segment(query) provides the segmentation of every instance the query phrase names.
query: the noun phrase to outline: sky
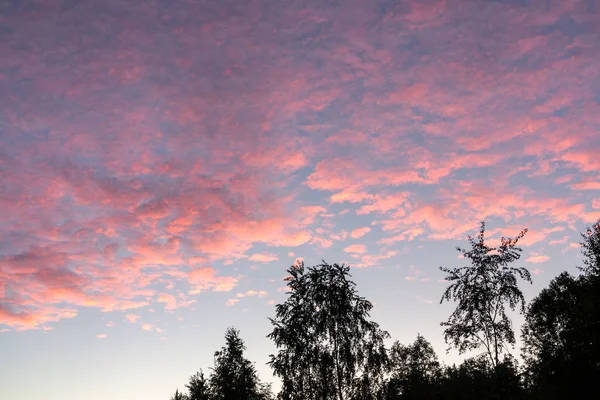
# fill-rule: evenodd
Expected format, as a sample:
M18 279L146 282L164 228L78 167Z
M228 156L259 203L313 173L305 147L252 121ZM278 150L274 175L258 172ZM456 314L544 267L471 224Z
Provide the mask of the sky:
M580 265L579 234L600 215L600 0L283 0L1 0L0 5L0 353L0 398L57 400L168 399L197 369L210 367L228 326L238 327L262 379L277 383L265 363L275 348L267 338L275 304L285 300L284 270L300 258L309 266L324 260L350 264L359 292L374 303L372 318L395 339L409 344L420 332L432 343L444 363L459 362L460 356L446 349L439 324L451 314L452 304L438 304L446 284L439 266L464 266L455 249L486 220L491 239L516 235L527 226L520 265L530 269L535 283L522 286L529 300L557 274ZM518 333L521 317L515 315L514 326Z

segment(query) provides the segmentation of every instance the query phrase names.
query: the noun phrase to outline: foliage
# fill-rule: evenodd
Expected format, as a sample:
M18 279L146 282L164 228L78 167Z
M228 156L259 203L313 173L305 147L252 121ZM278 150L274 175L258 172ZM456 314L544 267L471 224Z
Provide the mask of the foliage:
M597 279L587 276L574 277L565 272L554 279L530 304L522 331L523 343L523 357L526 361L528 384L534 398L545 399L557 399L585 393L595 389L600 372L600 289Z
M528 230L524 230L514 239L502 237L500 247L490 247L485 242L485 222L481 222L481 227L477 238L467 237L472 247L470 251L457 246L457 250L462 253L463 257L471 261L471 265L465 267L451 268L439 267L447 275L445 279L450 283L441 298L441 302L452 300L459 303L447 321L441 324L446 327L444 334L446 342L458 349L460 353L483 347L493 366L500 364L500 355L508 344L514 346L515 338L511 322L506 313L506 304L512 311L520 305L520 311L524 312L525 301L516 281L518 277L531 283L531 276L528 270L522 267L515 267L510 264L520 258L521 249L515 246Z
M288 299L282 304L276 305L276 318L270 318L274 330L267 336L273 340L278 350L277 355L272 355L269 363L275 374L282 379L281 399L290 400L369 399L375 397L380 388L387 361L387 356L383 341L390 335L381 329L378 324L369 320L372 304L358 294L350 275L348 266L324 263L305 269L303 262L288 268Z
M440 388L436 399L452 400L456 399L473 400L485 399L504 400L517 400L526 399L516 361L507 354L499 364L493 367L487 355L482 355L477 357L467 359L458 366L447 367L444 371L438 387Z
M239 335L239 331L234 328L228 328L225 334L226 345L214 354L214 364L210 378L206 378L201 370L190 377L187 386L189 395L181 394L178 390L172 400L236 400L240 399L253 400L269 400L273 399L270 385L260 382L254 365L244 357L245 345Z
M586 228L586 232L581 234L583 239L580 243L582 247L583 262L584 266L579 268L586 274L589 275L600 276L600 219L592 226Z
M178 388L173 397L172 395L171 400L188 400L188 398L185 394L178 391Z
M523 357L526 362L527 385L533 398L544 399L557 399L575 395L580 396L595 390L600 371L600 222L582 232L583 239L581 243L584 267L579 268L584 274L575 278L565 271L552 280L547 288L543 289L528 307L525 323L522 328L523 348Z
M442 369L435 352L430 343L423 336L418 335L416 341L410 345L405 346L397 341L393 344L389 352L391 376L386 385L385 395L387 400L400 399L420 399L424 400L437 398L439 381L442 373Z
M215 364L209 380L212 396L212 400L235 400L239 399L256 400L264 400L269 398L270 394L269 388L260 383L256 370L253 364L242 355L246 349L244 342L239 336L239 331L233 328L228 328L225 335L226 343L223 348L215 353Z
M186 386L188 390L188 396L189 400L211 400L211 396L210 385L209 381L205 378L203 373L204 372L200 371L190 377L189 382Z

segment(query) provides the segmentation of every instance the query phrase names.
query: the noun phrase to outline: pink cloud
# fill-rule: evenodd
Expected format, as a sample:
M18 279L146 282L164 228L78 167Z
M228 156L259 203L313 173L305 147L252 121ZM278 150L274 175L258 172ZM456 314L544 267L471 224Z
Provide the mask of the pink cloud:
M128 314L124 317L131 323L136 323L140 316L135 314Z
M539 263L543 263L547 262L550 258L550 257L542 255L535 255L527 258L526 261L530 263L534 263L538 264Z
M350 235L351 237L355 239L363 237L365 235L371 231L371 228L367 227L361 227L363 228L358 228L353 230Z
M585 182L581 182L574 184L573 183L570 187L574 190L600 190L600 182L596 181L589 181Z
M263 297L267 295L268 293L265 291L258 291L250 290L244 293L237 293L236 297L241 298L248 297L252 297L256 296L259 297Z
M425 232L425 230L421 228L411 228L405 230L398 234L393 236L384 237L384 238L380 240L380 243L388 245L401 241L409 241L413 240L417 237Z
M213 268L207 267L190 271L188 275L189 277L189 282L195 287L194 292L200 292L206 290L212 290L217 292L230 291L237 286L240 277L222 276L217 276L216 272Z
M249 260L252 261L258 262L267 263L279 260L279 259L275 254L269 253L255 253L249 257Z
M349 246L348 246L343 250L347 253L350 253L363 254L367 252L366 246L362 244L354 244Z
M430 279L426 277L424 272L413 265L409 265L409 273L405 278L406 281L417 281L426 282Z
M146 324L142 324L141 329L142 327L142 330L150 332L154 330L154 329L153 325L149 323L144 323Z
M228 299L226 303L226 306L230 307L238 303L239 301L239 299L235 298L230 298L232 299Z
M106 334L97 334L96 337L100 339L104 339L108 337L108 335Z
M570 238L570 236L563 236L563 238L556 240L551 240L547 243L550 245L565 244Z
M376 266L384 260L390 259L394 257L398 254L396 251L389 251L379 254L352 254L360 261L357 263L353 263L352 266L359 268L364 268L374 266Z
M157 301L161 303L165 303L165 309L168 310L173 310L177 308L177 300L175 296L174 295L165 293L160 295L159 296L157 300Z
M488 2L479 9L457 8L442 0L426 2L413 1L381 9L350 0L343 8L276 5L276 19L256 14L261 29L250 28L252 17L231 28L223 3L211 11L211 23L199 24L192 18L178 18L178 29L172 32L176 49L167 49L160 32L139 35L145 6L132 1L119 4L120 16L135 16L118 24L119 30L102 24L112 5L60 15L71 34L95 44L93 33L103 31L115 39L95 56L69 66L69 57L60 66L44 55L57 49L66 54L83 54L78 41L65 41L49 20L35 19L36 30L19 15L7 22L14 31L0 46L0 70L13 71L2 81L11 88L1 101L6 123L1 163L3 190L0 200L0 324L16 329L42 329L65 318L74 318L82 307L108 312L132 310L161 303L169 310L189 304L200 291L232 291L242 277L229 275L230 267L258 245L265 251L250 258L292 253L289 248L328 253L336 241L362 237L370 226L380 227L368 236L386 247L401 241L463 239L483 219L493 219L495 233L513 235L527 225L531 229L522 244L566 244L563 234L599 217L598 188L600 114L596 98L599 56L594 32L600 21L577 0L558 3L549 8L535 1L518 8L509 2ZM392 260L399 255L354 246L351 257L362 267ZM202 3L181 2L173 11L178 15L208 15ZM555 27L560 20L574 21L578 28L571 33ZM328 30L319 29L334 13L336 17ZM486 38L487 57L478 46ZM23 40L40 45L32 52ZM309 35L316 47L303 42ZM372 30L374 20L384 28ZM88 21L99 29L88 30Z

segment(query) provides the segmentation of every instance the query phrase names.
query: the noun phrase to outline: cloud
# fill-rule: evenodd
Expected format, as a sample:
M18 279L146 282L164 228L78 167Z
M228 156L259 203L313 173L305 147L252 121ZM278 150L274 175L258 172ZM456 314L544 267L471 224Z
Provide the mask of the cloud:
M275 254L269 253L256 253L249 257L250 262L251 261L259 262L266 263L267 263L279 260L279 259Z
M146 324L142 324L141 329L142 327L142 330L150 332L154 330L154 329L153 325L149 323L144 323Z
M570 187L574 190L600 190L600 182L596 181L589 181L585 182L581 182L574 184L573 183Z
M250 290L244 293L238 293L237 292L236 297L241 298L248 297L252 297L256 296L259 297L263 297L267 295L268 293L265 291L258 291Z
M560 239L555 240L551 240L547 243L550 245L565 244L570 238L570 236L564 236Z
M234 305L238 303L239 301L240 300L236 298L232 298L227 300L226 305L227 306L229 307Z
M418 281L425 282L429 281L430 279L426 277L424 272L413 265L409 265L409 273L406 277L405 275L405 280L410 282L414 281Z
M543 269L534 269L531 271L534 275L538 276L542 274L543 273Z
M89 307L108 313L163 305L169 310L190 304L200 292L234 290L243 277L231 274L229 265L244 259L262 262L297 251L330 253L336 240L363 266L398 261L386 247L401 241L440 241L465 238L482 219L493 220L492 230L513 234L528 225L524 246L559 242L565 233L599 217L597 172L600 168L600 116L598 101L600 50L594 33L600 21L583 0L559 2L548 8L544 2L487 2L479 8L454 7L446 1L388 3L385 7L357 0L348 0L341 8L330 2L313 3L297 0L274 3L263 0L241 4L236 12L252 16L232 23L229 3L175 2L161 12L161 20L174 22L148 33L148 9L143 3L106 0L92 8L74 7L61 14L61 25L39 14L15 13L8 21L0 48L0 70L11 72L0 80L2 119L0 221L0 324L17 330L44 329ZM344 242L364 235L370 225L369 237L383 249ZM248 256L255 247L265 251Z
M103 339L107 338L109 336L106 334L98 334L97 333L96 338Z
M398 253L395 251L388 251L378 254L353 254L360 262L352 264L352 265L358 268L364 268L378 265L382 260L386 260L395 257Z
M363 228L358 228L353 230L350 235L351 237L355 239L363 237L363 236L371 231L371 228L367 227L361 227Z
M550 258L550 257L542 255L535 255L527 258L526 261L530 263L537 263L535 264L543 263L547 262Z
M136 323L140 316L135 314L128 314L124 317L131 323Z
M188 279L190 283L194 288L193 292L198 293L205 290L212 290L218 292L230 291L237 286L240 277L222 276L217 276L215 269L208 267L193 270L188 273Z
M196 301L196 300L188 298L185 294L180 292L177 297L175 295L167 293L163 293L159 295L156 301L159 303L165 303L165 310L172 311L180 307L188 307Z
M350 253L363 254L367 252L366 246L362 244L354 244L349 246L348 246L343 250L347 253Z

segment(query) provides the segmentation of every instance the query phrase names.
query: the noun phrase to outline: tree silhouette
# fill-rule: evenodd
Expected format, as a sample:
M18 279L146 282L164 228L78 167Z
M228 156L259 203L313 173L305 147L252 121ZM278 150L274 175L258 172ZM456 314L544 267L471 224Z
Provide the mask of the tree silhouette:
M440 267L447 275L445 279L450 282L439 303L452 300L459 303L447 321L440 324L446 327L444 334L445 341L459 350L459 354L483 346L493 366L497 366L500 361L499 357L507 343L514 346L515 338L510 319L506 314L506 304L512 311L520 304L520 311L524 312L525 301L522 293L517 284L517 277L531 283L531 275L527 269L514 267L510 264L520 258L521 249L515 246L528 230L523 230L515 239L502 237L500 247L489 247L485 242L485 222L481 222L481 226L477 238L467 237L473 249L467 251L460 247L456 248L467 259L471 260L471 265L453 269Z
M282 379L282 389L278 397L287 400L326 400L367 399L374 398L381 385L387 357L383 341L389 334L380 329L378 324L368 319L372 304L358 294L350 275L349 266L323 263L306 269L303 263L298 263L287 270L288 299L283 303L276 306L276 317L270 319L274 329L268 336L279 350L276 355L272 355L269 364L274 369L274 374Z
M523 346L523 357L526 362L527 383L533 398L540 399L558 399L575 396L582 397L596 388L600 370L600 226L596 224L583 232L582 251L584 266L579 268L584 274L576 278L565 271L549 283L529 305L522 330Z
M580 243L582 247L583 262L584 266L579 268L588 276L596 276L600 277L600 219L592 226L586 228L586 232L581 234L583 239Z
M210 400L213 398L211 396L210 383L204 376L203 372L201 370L190 377L189 382L186 386L188 390L188 400Z
M541 291L530 303L522 330L523 346L523 357L526 363L527 384L534 399L560 399L573 396L582 398L596 389L598 376L600 378L600 225L597 223L582 234L583 239L581 243L584 266L579 268L584 274L576 278L565 271L550 282L549 286Z
M441 391L440 399L453 399L469 400L488 399L492 397L492 393L488 378L490 374L490 362L487 356L488 355L465 359L458 367L454 365L446 368L444 371L440 386Z
M175 393L171 398L171 400L188 400L188 398L185 394L178 391L178 388Z
M209 380L210 385L211 399L216 400L236 400L240 399L255 400L265 400L271 398L270 387L260 383L256 370L253 364L242 355L246 349L244 342L239 336L239 330L232 328L228 328L225 335L226 343L224 347L215 353L215 362L213 370Z
M439 397L438 390L439 381L441 377L442 370L436 354L432 346L424 337L419 334L415 342L407 346L403 345L396 340L389 351L391 377L386 385L385 398L389 400L400 399L420 399L424 400L431 399L435 399Z

